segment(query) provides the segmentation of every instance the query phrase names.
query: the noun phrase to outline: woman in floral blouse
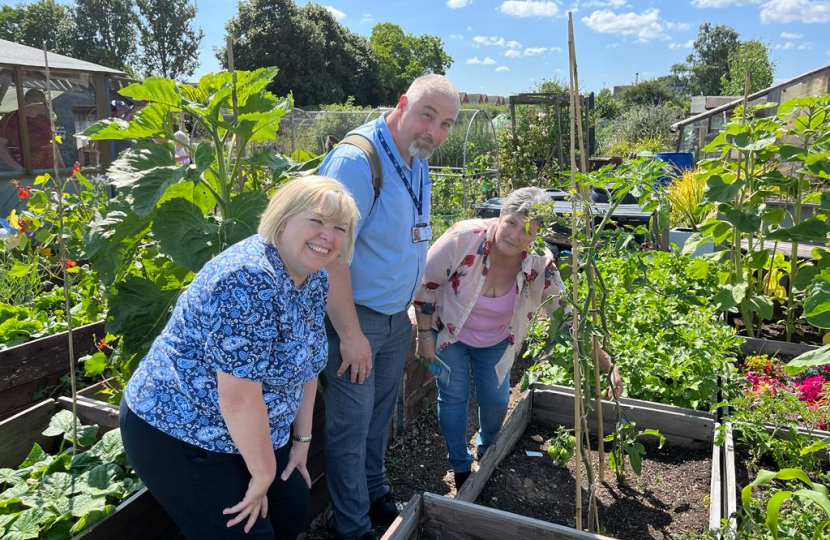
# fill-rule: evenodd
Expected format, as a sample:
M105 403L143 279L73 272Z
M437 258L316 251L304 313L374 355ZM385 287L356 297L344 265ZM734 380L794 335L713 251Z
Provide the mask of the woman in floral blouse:
M526 336L526 325L540 306L544 306L548 314L558 309L564 285L548 250L541 257L527 252L541 227L539 222L528 218L535 206L551 201L542 189L531 187L516 190L507 197L499 218L466 220L455 224L438 239L428 252L425 274L414 300L418 325L417 352L431 362L436 355L452 369L449 384L439 381L438 415L458 489L470 474L472 457L467 446L466 435L471 369L476 390L480 428L477 438L478 456L482 455L493 441L505 417L509 396L509 372L518 349ZM607 371L609 360L605 355L600 362Z
M311 483L306 465L318 375L328 361L324 322L329 281L324 266L339 257L347 261L351 258L357 209L349 191L334 179L312 176L288 182L275 193L262 217L257 234L235 244L205 264L178 299L170 320L128 383L121 403L121 431L128 459L145 484L189 540L243 538L294 539L304 524Z

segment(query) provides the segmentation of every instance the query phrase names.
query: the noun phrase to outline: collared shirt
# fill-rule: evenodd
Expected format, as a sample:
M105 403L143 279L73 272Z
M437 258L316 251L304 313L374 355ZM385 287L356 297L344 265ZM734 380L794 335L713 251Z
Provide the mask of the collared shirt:
M350 267L355 303L387 315L397 313L407 308L422 277L429 242L413 243L412 228L420 222L415 205L401 178L381 145L378 133L382 132L389 147L416 195L423 198L423 222L429 222L430 210L430 182L427 160L412 158L410 165L404 161L386 124L385 117L381 117L353 131L369 138L373 143L382 166L383 184L380 195L372 208L374 196L370 165L363 151L351 145L339 145L327 156L320 169L319 174L337 179L345 185L354 195L360 215L356 228L354 255ZM424 193L419 192L422 184Z
M193 445L216 452L238 453L219 408L217 371L262 383L262 395L267 408L273 447L278 449L288 441L289 431L303 397L303 384L316 377L326 364L328 347L325 335L324 318L328 288L328 276L324 269L308 276L299 288L291 280L275 247L256 235L229 248L206 264L178 300L170 320L128 383L124 397L133 412L161 431Z
M414 303L417 309L426 314L436 313L432 324L438 331L438 352L458 341L458 334L463 327L479 296L491 263L489 253L498 222L498 218L465 220L457 223L448 229L430 248L424 277L416 295ZM535 311L543 304L548 315L559 307L564 285L552 259L551 253L546 250L544 256L537 256L523 251L521 271L516 276L518 291L515 300L508 338L509 345L495 367L500 383L510 370L516 353L516 344L521 345L527 334L527 324L533 317Z

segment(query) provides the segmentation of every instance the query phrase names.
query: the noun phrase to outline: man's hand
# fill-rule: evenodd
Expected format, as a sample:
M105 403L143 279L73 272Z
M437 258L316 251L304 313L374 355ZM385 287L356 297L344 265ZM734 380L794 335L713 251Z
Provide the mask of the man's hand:
M362 333L357 333L355 336L347 338L341 337L340 344L340 350L342 361L341 365L337 372L338 378L350 368L350 382L362 384L369 375L372 369L372 350L369 342Z

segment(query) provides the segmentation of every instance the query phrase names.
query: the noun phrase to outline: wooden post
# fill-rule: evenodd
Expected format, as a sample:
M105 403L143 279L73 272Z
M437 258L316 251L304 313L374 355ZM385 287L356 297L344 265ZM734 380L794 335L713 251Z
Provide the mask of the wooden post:
M572 270L571 275L573 289L572 293L575 306L573 313L573 329L572 335L574 352L573 363L574 393L574 426L576 442L575 449L575 481L576 485L575 504L576 509L575 522L575 529L582 530L582 457L581 386L581 377L579 357L579 330L580 320L578 308L579 254L578 223L576 201L578 197L576 178L576 165L575 90L574 72L572 68L573 60L573 40L572 27L569 22L569 31L568 40L571 53L570 85L570 154L571 169L570 173L571 185L572 227ZM569 19L572 17L569 11Z
M28 127L22 73L20 66L15 66L13 69L14 82L16 89L16 95L18 107L19 131L21 154L23 161L23 166L27 175L33 175L33 168L31 158L31 150L29 142Z
M583 128L582 100L579 92L578 71L575 48L575 40L573 34L572 16L569 15L569 29L570 51L573 79L575 109L574 113L578 120L576 124L579 143L580 163L583 174L588 174L587 157L585 149L585 142ZM604 482L604 447L602 442L604 437L601 401L600 375L599 364L599 343L595 334L592 338L592 347L593 367L598 429L598 449L599 481ZM593 217L586 203L585 205L586 238L590 241L592 237ZM592 320L593 324L597 325L596 300L596 292L592 289L591 296ZM586 273L594 272L590 260L586 267ZM586 190L583 194L585 201L589 200L590 193Z

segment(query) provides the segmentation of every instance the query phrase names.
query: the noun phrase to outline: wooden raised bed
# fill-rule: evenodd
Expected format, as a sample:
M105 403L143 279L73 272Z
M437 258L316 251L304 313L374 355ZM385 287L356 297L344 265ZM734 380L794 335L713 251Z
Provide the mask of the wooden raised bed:
M400 515L384 534L381 540L575 540L614 540L609 537L581 531L575 529L473 504L468 502L429 493L413 496Z
M818 349L820 347L816 345L789 342L760 338L743 337L742 351L745 355L760 354L766 354L770 356L779 356L796 357L802 354Z
M481 493L496 468L511 451L528 426L532 424L553 427L561 426L573 427L573 389L561 386L534 385L530 390L526 391L479 465L479 469L471 474L456 496L457 500L473 503ZM669 445L698 449L711 449L712 456L710 490L709 527L718 527L723 516L721 472L722 466L721 447L713 445L716 424L712 414L644 401L624 398L620 400L624 413L641 428L658 429L666 438ZM613 432L614 414L614 402L603 401L604 430L606 434ZM596 430L595 414L589 416L589 429ZM597 536L573 536L573 538L600 538ZM483 507L482 512L496 511ZM575 529L563 527L571 532Z
M115 511L72 540L95 540L174 540L181 536L176 526L145 487L118 505ZM25 458L36 441L46 452L55 453L60 442L59 437L47 437L41 434L48 427L51 417L60 410L73 408L70 398L62 397L57 400L48 399L0 422L0 467L16 468ZM78 417L84 424L98 424L101 433L118 428L118 409L110 405L90 400L78 399Z
M37 392L58 384L62 376L69 372L68 342L67 331L56 334L11 347L0 351L0 419L10 416L25 409L38 399L33 398ZM73 329L73 344L76 358L95 350L95 338L105 336L104 322L98 322Z

